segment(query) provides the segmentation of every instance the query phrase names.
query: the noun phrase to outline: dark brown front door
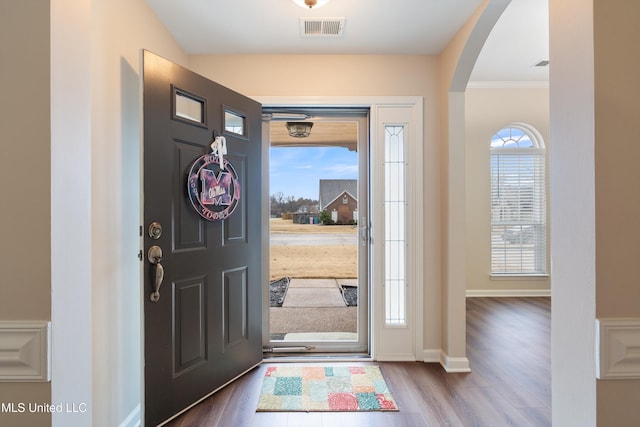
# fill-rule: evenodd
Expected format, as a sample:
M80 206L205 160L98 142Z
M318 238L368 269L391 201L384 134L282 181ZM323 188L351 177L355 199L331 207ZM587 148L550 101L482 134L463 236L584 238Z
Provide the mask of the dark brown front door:
M151 53L144 51L144 166L144 319L145 425L154 426L164 422L262 361L262 311L261 186L261 104ZM226 155L213 156L211 145L217 135L226 141Z

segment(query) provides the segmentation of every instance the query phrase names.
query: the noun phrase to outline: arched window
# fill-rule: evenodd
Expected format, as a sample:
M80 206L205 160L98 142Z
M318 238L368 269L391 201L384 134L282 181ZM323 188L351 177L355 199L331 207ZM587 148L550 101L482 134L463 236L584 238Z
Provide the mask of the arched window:
M537 131L525 125L513 124L496 132L490 143L491 197L491 274L496 275L546 275L547 244L546 240L547 230L545 148L541 137Z

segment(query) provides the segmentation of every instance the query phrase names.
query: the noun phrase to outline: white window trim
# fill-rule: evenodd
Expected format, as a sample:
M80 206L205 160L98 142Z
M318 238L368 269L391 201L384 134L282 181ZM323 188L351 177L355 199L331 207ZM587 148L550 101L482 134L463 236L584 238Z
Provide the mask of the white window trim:
M541 155L543 163L544 189L544 223L545 229L544 246L544 271L536 272L493 272L493 246L490 242L490 251L491 255L490 266L490 280L528 280L545 279L549 277L549 264L548 260L549 256L549 242L548 235L549 231L548 214L548 172L546 148L541 134L532 126L522 123L511 123L501 128L494 133L492 137L504 129L512 128L517 129L527 134L534 146L531 148L496 148L490 147L490 162L492 159L493 155L525 155L524 150L529 154ZM493 214L490 212L490 228L493 229ZM490 207L492 204L492 200L490 200Z

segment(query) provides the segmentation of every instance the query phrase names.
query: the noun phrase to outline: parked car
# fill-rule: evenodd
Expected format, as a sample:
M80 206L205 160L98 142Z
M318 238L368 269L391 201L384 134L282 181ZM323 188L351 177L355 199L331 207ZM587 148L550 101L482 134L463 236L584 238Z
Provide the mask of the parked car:
M502 238L505 242L513 244L529 244L534 242L535 234L534 226L513 226L506 228L502 235Z

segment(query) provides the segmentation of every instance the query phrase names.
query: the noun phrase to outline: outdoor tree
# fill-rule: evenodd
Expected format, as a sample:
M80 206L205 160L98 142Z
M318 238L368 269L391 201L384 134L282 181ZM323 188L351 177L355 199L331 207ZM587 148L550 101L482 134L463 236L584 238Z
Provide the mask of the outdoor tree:
M294 195L286 196L281 192L270 195L270 212L273 217L280 217L286 213L297 213L299 212L312 213L317 211L318 202L319 201L301 197L296 199Z

